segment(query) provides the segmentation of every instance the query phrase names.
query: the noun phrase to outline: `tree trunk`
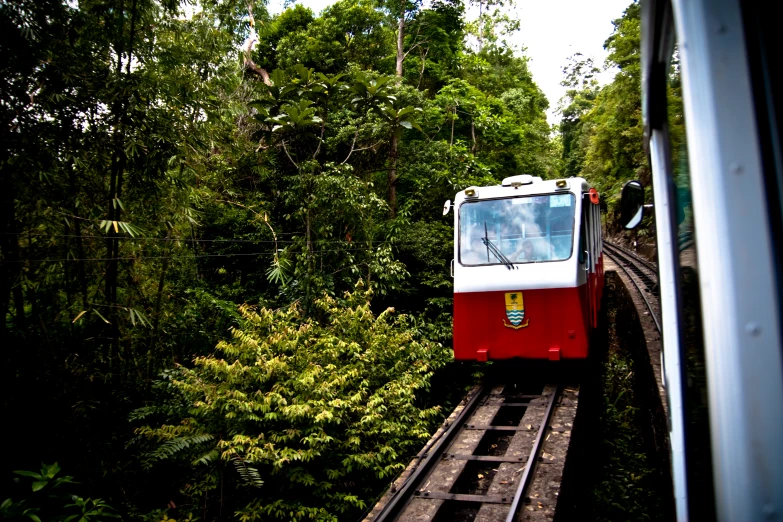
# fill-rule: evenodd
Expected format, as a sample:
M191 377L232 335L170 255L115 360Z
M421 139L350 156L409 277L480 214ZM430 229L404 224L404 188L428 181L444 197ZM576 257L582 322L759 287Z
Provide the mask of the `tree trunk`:
M105 286L105 302L108 307L108 315L111 331L111 343L112 353L117 354L119 345L119 337L118 318L116 305L117 301L118 272L119 242L119 232L112 223L109 230L106 243L107 259ZM123 145L124 140L122 135L121 124L119 122L115 132L115 151L112 158L108 204L108 221L117 222L121 220L121 210L116 200L120 197L121 192L122 174L125 165Z
M82 298L82 310L88 310L88 293L84 259L85 257L81 232L80 219L78 219L76 200L76 176L73 168L70 168L70 175L72 198L72 212L74 216L74 228L76 248L77 264L77 273L79 288Z
M124 139L123 134L124 114L127 106L124 98L114 100L112 111L114 117L113 150L110 171L110 181L108 193L108 221L115 222L120 221L121 215L119 204L115 201L119 196L119 187L121 183L121 172L124 167ZM116 311L117 284L118 278L118 259L119 243L118 232L113 223L109 229L106 242L107 261L105 284L105 301L107 306L111 332L110 350L108 354L110 369L112 364L113 355L117 355L119 343L118 317ZM116 58L116 80L121 81L122 73L124 46L124 40L125 0L119 0L117 38L115 48Z
M478 33L478 38L479 54L483 49L483 22L482 18L484 1L480 0L479 3L478 29L479 35Z
M7 171L0 175L0 193L6 196L1 196L0 203L0 251L3 261L0 261L0 321L2 321L2 325L0 325L0 340L2 340L6 332L6 319L10 303L10 294L13 278L9 254L10 254L10 249L7 243L14 238L10 233L9 219L13 206L13 202L9 196L5 186L8 173Z
M84 261L84 253L81 232L80 220L78 216L78 181L73 159L70 159L66 166L68 171L69 189L69 201L73 222L73 233L75 241L76 252L75 256L76 260L76 289L70 282L71 277L69 267L69 262L65 262L66 274L66 286L69 296L73 293L81 293L82 310L88 310L88 297ZM62 128L63 135L70 136L70 131L73 127L73 118L61 114ZM67 242L68 247L66 253L71 253L71 242L69 238ZM66 146L70 148L74 148L74 144L69 141ZM70 225L66 229L67 236L71 234ZM69 308L72 304L69 297Z
M392 137L390 155L391 164L388 177L388 200L390 217L394 218L396 216L397 208L397 203L396 186L398 178L397 171L399 151L398 151L400 131L395 130L395 131Z
M17 328L21 330L25 328L26 324L26 319L24 307L24 300L21 283L18 277L12 289L16 311L16 322Z
M454 139L454 129L456 117L456 105L452 108L451 129L451 135L449 145L450 149L452 147Z
M25 325L25 320L23 296L20 284L21 266L20 261L18 239L18 230L15 213L15 202L11 169L6 168L0 177L0 229L0 252L2 252L3 260L0 264L0 319L3 324L1 328L4 335L7 314L10 308L10 301L12 293L16 311L15 319L17 328L22 329ZM7 166L7 161L1 163Z
M310 270L310 259L313 254L313 250L311 238L311 210L308 203L305 216L306 226L306 245L308 256L308 273Z
M419 79L417 85L417 89L420 88L423 77L425 71L426 61L426 57L429 51L429 46L426 49L420 52L421 64Z
M73 286L71 283L70 258L71 248L71 239L70 237L71 233L70 224L65 223L63 227L64 243L64 253L63 258L66 260L63 264L63 285L66 295L66 305L69 312L72 310L73 296Z
M400 78L403 76L403 71L404 51L403 47L404 41L405 19L405 0L401 0L400 5L400 11L398 25L397 45L396 66L396 76Z
M154 369L152 368L155 349L157 344L161 312L162 297L165 284L165 280L171 257L173 248L172 247L173 242L168 240L168 251L164 257L158 284L154 313L154 319L153 330L150 342L150 345L147 356L147 379L151 376ZM166 239L170 240L171 234L171 228L167 233ZM172 350L172 362L174 362L175 354Z
M398 153L400 132L395 128L391 137L390 152L390 159L391 163L388 175L388 197L389 211L392 218L396 216L397 206L396 190ZM396 76L400 82L403 76L404 48L405 12L406 3L405 0L401 0L398 25L397 44L396 67Z

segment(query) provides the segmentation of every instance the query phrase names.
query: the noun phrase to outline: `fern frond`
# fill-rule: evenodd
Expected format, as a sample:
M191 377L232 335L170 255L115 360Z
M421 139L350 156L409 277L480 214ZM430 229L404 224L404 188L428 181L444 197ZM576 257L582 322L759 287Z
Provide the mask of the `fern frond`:
M219 452L214 448L209 451L198 458L193 460L192 463L194 465L200 464L205 465L209 465L219 458Z
M235 455L232 460L240 476L245 484L246 485L258 488L262 487L264 483L257 469L247 464L245 460Z
M182 451L214 440L214 436L207 434L201 434L197 435L179 437L165 442L154 451L148 454L147 457L151 462L168 459L173 457Z

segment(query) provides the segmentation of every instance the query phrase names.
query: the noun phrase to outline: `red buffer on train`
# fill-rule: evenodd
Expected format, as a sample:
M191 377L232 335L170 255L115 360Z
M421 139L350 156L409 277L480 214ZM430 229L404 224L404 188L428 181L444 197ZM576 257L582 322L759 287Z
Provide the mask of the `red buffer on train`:
M558 360L587 358L590 331L596 327L604 282L601 229L598 192L581 177L546 181L528 174L505 178L500 186L470 187L455 196L454 257L452 268L454 283L454 319L453 342L455 359L485 361L517 358Z

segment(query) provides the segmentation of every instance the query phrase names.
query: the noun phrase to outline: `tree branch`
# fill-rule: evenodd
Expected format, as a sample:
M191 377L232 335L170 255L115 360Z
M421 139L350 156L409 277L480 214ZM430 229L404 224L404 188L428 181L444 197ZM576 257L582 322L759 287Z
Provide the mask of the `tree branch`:
M351 149L343 162L341 162L341 165L346 163L351 156L354 151L354 147L359 133L359 128L358 125L351 145Z
M428 46L424 51L423 54L420 50L421 62L422 62L421 67L418 84L417 85L417 89L419 89L423 76L425 69L426 61L426 57L430 49Z
M318 145L316 150L313 154L312 159L316 159L323 143L323 138L324 138L326 122L328 118L328 110L329 98L327 94L325 107L324 118L322 119L320 136Z
M451 135L449 144L449 148L451 148L453 144L454 138L454 129L456 117L456 105L452 108L451 129Z
M422 45L430 42L427 40L422 40L417 42L416 42L404 53L403 58L406 58L409 53L413 50Z
M275 251L274 256L275 262L277 262L278 256L278 251L277 236L273 228L268 221L268 217L266 212L262 215L251 208L247 206L240 203L228 200L216 199L215 202L221 202L237 206L253 212L258 218L262 219L273 235L275 246Z
M289 153L284 141L281 141L282 146L288 158L298 171L299 167L298 164L294 161Z
M264 82L267 86L271 86L272 84L270 77L267 71L256 64L253 61L250 57L250 51L245 49L244 63L245 67L251 72L261 77Z
M268 73L265 69L255 64L251 57L251 52L254 45L257 42L257 38L252 38L247 41L244 50L244 66L250 71L261 77L264 82L267 86L271 86L272 83ZM250 23L252 31L252 35L255 35L255 22L252 7L252 3L248 2L246 4Z
M441 125L437 127L437 128L432 135L432 136L427 135L428 141L428 143L432 141L437 136L439 132L442 127L442 125Z
M383 140L380 141L370 146L356 149L355 148L354 152L358 152L366 150L371 150L369 149L375 150L379 145L383 143Z

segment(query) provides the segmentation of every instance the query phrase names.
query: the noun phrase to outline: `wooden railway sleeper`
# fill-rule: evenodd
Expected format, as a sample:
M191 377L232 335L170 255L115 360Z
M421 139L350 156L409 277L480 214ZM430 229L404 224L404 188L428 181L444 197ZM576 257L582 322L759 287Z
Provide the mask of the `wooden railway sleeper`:
M511 394L497 393L490 393L486 395L489 398L502 398L506 399L510 398L517 399L536 399L541 397L541 394L517 394L509 393Z
M486 504L511 504L513 501L513 497L509 496L486 495L474 494L461 494L447 493L432 491L427 491L419 490L415 492L415 496L421 498L427 498L437 500L451 500L465 502L476 502Z
M522 426L517 426L483 425L476 425L472 424L464 426L464 429L469 430L492 431L534 431L538 429L538 425L533 425L532 427Z
M512 463L526 462L528 458L527 456L514 457L508 456L496 456L480 455L458 454L451 454L447 453L442 456L442 460L459 460L474 461L497 462L514 462Z

